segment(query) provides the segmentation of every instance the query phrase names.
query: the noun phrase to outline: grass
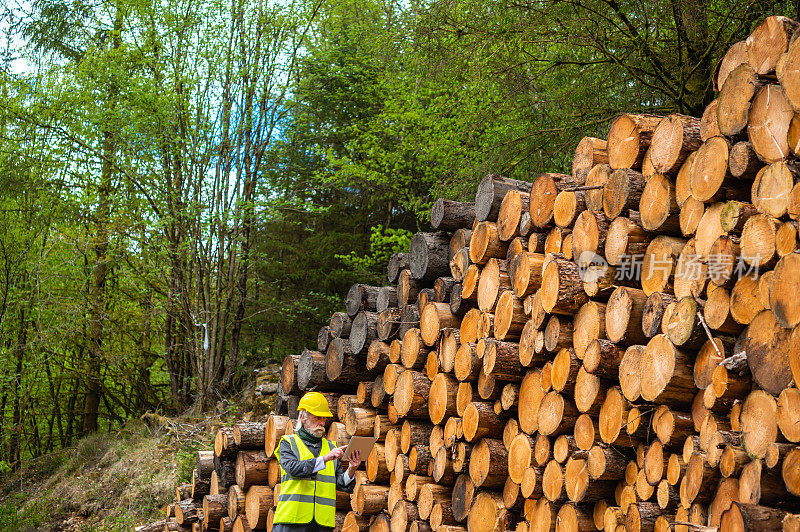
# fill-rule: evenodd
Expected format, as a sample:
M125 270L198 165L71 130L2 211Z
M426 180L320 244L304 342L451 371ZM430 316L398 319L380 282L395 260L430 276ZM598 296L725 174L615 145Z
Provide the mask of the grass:
M191 478L196 450L211 447L211 431L205 426L172 424L174 430L168 430L166 425L157 427L135 419L117 434L98 434L83 439L75 447L40 457L12 476L0 488L0 532L23 531L46 531L103 532L130 531L136 526L162 518L165 505L174 500L176 486ZM182 433L181 427L194 427Z

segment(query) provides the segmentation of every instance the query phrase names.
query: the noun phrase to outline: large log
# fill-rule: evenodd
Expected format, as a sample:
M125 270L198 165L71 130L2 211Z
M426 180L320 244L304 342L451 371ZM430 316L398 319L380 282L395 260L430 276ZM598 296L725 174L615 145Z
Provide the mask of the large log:
M508 242L500 241L496 223L488 221L484 221L477 224L473 230L470 240L469 249L469 258L471 262L480 265L486 264L491 258L506 259L508 248Z
M384 286L379 291L376 303L376 310L379 314L390 308L398 307L397 290L396 286Z
M514 189L510 189L506 194L501 204L497 219L498 233L501 240L505 241L509 241L520 235L520 224L523 212L529 212L530 194Z
M236 473L236 483L242 490L246 490L255 485L266 485L268 482L268 464L270 457L262 450L247 450L238 452L235 469Z
M492 407L491 403L483 402L471 402L467 406L462 417L464 436L467 441L471 442L487 436L502 434L505 422L504 416L497 415Z
M500 532L510 529L514 522L514 514L507 510L504 504L501 496L497 493L489 491L484 491L477 494L470 510L468 520L468 529L472 532Z
M623 114L614 119L608 132L608 157L610 166L615 169L640 167L651 142L652 137L658 123L663 119L659 116L647 115Z
M724 84L728 76L734 69L748 60L747 51L748 46L746 41L742 40L735 43L729 47L723 56L718 62L716 66L715 71L712 77L714 91L719 92Z
M427 346L433 346L437 343L441 330L447 328L451 328L459 326L461 321L458 316L454 315L451 311L448 303L434 302L429 302L422 311L420 318L420 324L421 338Z
M461 474L456 479L453 487L451 500L452 504L451 506L454 519L459 522L464 522L468 516L474 500L475 492L475 488L469 475Z
M720 532L739 531L760 532L764 532L782 529L783 518L787 515L786 511L753 504L747 504L734 501L729 509L723 512L720 518Z
M483 438L473 445L469 461L469 474L474 486L488 488L501 488L505 483L508 473L508 453L501 440L489 438Z
M641 360L640 372L641 376L641 397L646 400L661 404L676 405L689 405L692 401L691 393L694 389L694 381L692 359L688 353L675 347L663 333L652 338L648 343Z
M776 441L778 432L777 421L777 404L774 398L764 391L756 390L749 394L743 405L740 417L742 436L742 447L752 456L758 458L765 457L769 446Z
M463 203L443 198L438 198L431 207L430 217L431 225L434 229L441 231L455 231L462 228L471 228L475 217L475 204L471 202L465 202Z
M555 201L558 194L561 191L575 186L575 179L571 175L552 173L543 173L536 177L530 192L530 212L531 222L534 228L539 229L544 229L552 226L553 222Z
M792 383L791 369L789 365L790 347L789 341L790 330L782 328L774 316L775 308L773 304L773 311L765 310L761 312L753 319L748 328L743 346L747 354L747 361L754 381L763 389L773 395L778 395ZM775 286L775 278L773 278L773 290Z
M502 201L509 190L513 189L522 191L528 193L531 191L531 183L508 178L495 174L490 174L482 179L477 189L475 199L475 216L478 221L495 220L497 219Z
M588 172L597 165L608 163L607 140L590 137L584 137L578 144L576 148L572 164L572 174L576 181L576 184L581 185L585 183Z
M349 345L352 352L359 354L365 354L370 343L377 338L377 327L379 315L377 312L365 311L361 311L355 317L352 323L349 340Z
M794 114L792 107L781 86L773 84L767 84L759 89L752 101L749 113L747 129L748 137L753 149L762 161L772 163L785 160L789 155L788 133L790 123Z
M719 136L708 140L698 149L691 168L690 185L691 195L696 199L703 202L709 202L717 195L726 179L732 180L728 166L730 143L725 137Z
M306 349L301 353L300 358L297 364L297 383L299 388L303 390L310 390L321 391L341 389L341 385L337 385L330 383L327 378L326 369L327 368L326 357L323 353Z
M766 18L755 28L746 41L747 61L758 75L763 75L769 74L775 70L782 55L786 52L789 45L800 26L795 20L782 16L771 16Z
M746 63L740 65L730 72L722 87L717 108L717 117L719 128L721 134L730 137L734 136L744 129L747 123L751 102L757 91L764 83L752 67Z
M399 306L404 307L416 302L420 291L424 286L422 282L413 278L410 269L403 269L400 273L398 277L396 292Z
M609 177L604 186L603 193L603 211L608 219L611 220L621 215L627 215L630 210L638 210L645 185L645 177L639 172L626 168L621 168L613 172Z
M541 300L542 306L546 312L570 315L574 315L582 305L588 301L588 297L584 291L580 272L577 264L559 255L550 255L551 260L545 268L542 279Z
M479 309L484 312L494 312L495 307L502 292L511 290L511 284L509 275L507 269L507 261L495 258L491 258L487 262L481 272L478 288L477 300Z
M428 409L430 420L435 424L439 424L443 422L446 417L454 416L457 412L456 407L456 401L458 385L458 381L446 373L439 373L433 380L430 387Z
M655 171L660 174L675 174L688 155L699 148L702 142L700 133L701 123L699 119L689 116L677 114L673 114L661 120L653 133L650 159Z
M427 417L427 403L430 391L431 384L426 375L416 371L408 369L398 376L394 394L394 405L398 414L402 417L417 417L415 418Z
M348 292L346 299L346 309L349 316L353 319L361 310L376 311L377 297L381 287L371 286L357 283L353 285Z
M252 529L261 529L266 528L269 511L273 505L273 500L278 498L275 491L268 486L255 485L249 488L246 493L244 518Z
M346 338L349 336L352 322L351 318L347 313L341 312L336 312L332 314L329 324L332 336L335 338L340 338L338 337Z
M239 423L234 426L233 435L234 441L238 448L243 450L250 449L263 449L265 444L265 435L266 423L254 422Z
M444 233L425 233L421 232L415 234L411 241L409 251L410 270L414 279L430 283L438 277L445 276L450 273L449 260L449 251L450 237Z
M408 253L394 253L390 258L387 268L387 277L389 282L392 283L397 282L400 272L409 267Z

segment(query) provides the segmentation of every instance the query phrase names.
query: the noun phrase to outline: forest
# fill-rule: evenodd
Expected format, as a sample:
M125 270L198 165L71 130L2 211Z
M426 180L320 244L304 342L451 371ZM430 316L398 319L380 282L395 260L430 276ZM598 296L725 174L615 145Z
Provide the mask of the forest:
M759 0L501 0L489 3L470 0L285 0L111 0L9 0L0 11L0 213L0 470L14 469L32 458L72 444L89 433L110 431L149 410L168 413L203 412L233 394L254 369L311 345L321 324L340 307L351 283L382 278L390 254L406 247L413 232L426 227L431 203L438 197L468 200L487 172L530 181L541 171L568 171L576 142L585 135L605 137L608 121L622 110L700 116L715 94L709 81L718 60L732 43L744 39L767 14L800 17L800 3Z

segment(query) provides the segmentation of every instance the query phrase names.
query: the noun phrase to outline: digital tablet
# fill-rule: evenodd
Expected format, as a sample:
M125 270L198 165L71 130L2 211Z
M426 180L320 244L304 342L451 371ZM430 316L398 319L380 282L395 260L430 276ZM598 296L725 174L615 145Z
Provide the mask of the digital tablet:
M361 458L362 462L365 462L376 441L376 437L352 436L346 449L342 457L342 460L349 461L351 453L355 450L361 450Z

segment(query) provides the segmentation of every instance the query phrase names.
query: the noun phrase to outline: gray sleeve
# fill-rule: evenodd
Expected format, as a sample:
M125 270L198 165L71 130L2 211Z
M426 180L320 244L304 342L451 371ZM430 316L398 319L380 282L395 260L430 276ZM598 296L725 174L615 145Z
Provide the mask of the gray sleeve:
M280 443L279 453L280 457L280 465L290 476L300 478L311 477L316 462L316 458L304 460L299 460L297 455L292 446L288 441L282 439Z
M344 483L344 474L347 468L343 468L339 460L336 460L335 466L336 468L336 484L337 490L346 492L347 493L352 493L355 485L355 478L351 479L350 483L346 485Z

